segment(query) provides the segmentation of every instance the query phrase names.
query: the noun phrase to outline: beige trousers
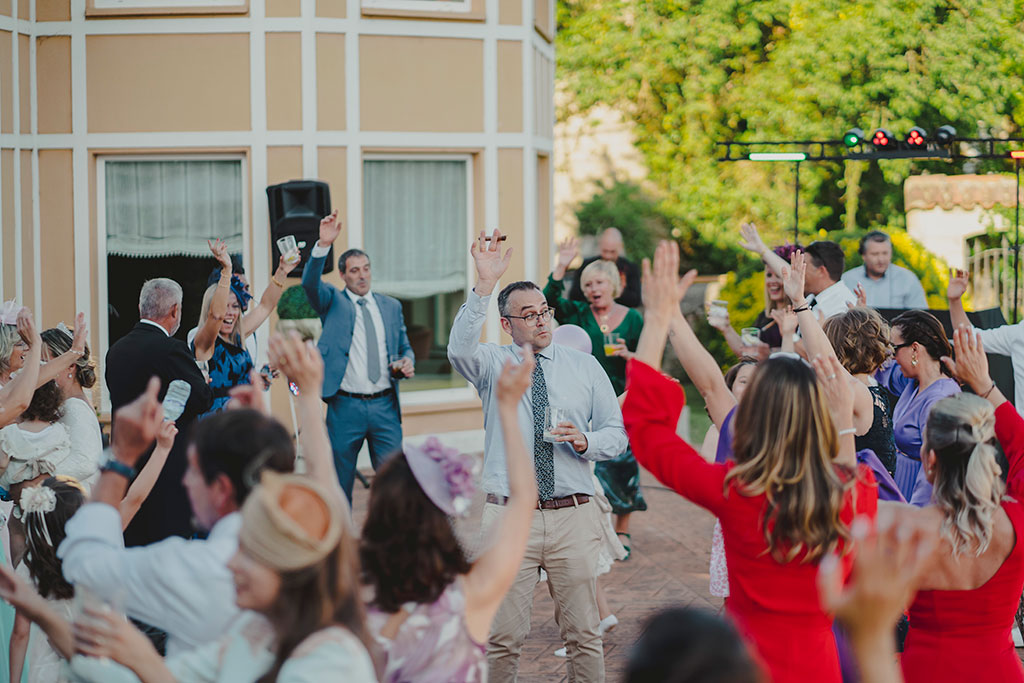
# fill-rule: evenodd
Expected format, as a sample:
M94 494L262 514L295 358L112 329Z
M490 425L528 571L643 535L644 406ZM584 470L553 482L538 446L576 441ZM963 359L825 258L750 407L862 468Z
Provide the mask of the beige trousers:
M559 622L561 637L567 648L567 673L569 682L601 683L605 679L602 640L598 631L599 617L596 599L596 562L600 549L601 539L596 518L597 506L591 501L577 507L535 511L524 557L515 580L500 607L492 624L488 645L489 683L510 683L517 680L520 652L530 630L533 596L541 567L547 572L551 591L561 615ZM501 506L485 503L481 531L486 539L492 525L505 509Z

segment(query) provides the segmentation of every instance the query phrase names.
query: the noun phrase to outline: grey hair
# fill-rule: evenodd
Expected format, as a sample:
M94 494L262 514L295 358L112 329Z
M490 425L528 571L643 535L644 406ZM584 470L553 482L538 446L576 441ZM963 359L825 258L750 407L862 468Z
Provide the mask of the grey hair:
M142 287L139 300L139 311L142 318L153 320L160 320L169 314L173 306L181 304L183 294L181 286L176 282L168 278L154 278L145 282Z
M960 394L937 401L932 408L925 429L921 452L935 451L937 459L932 502L944 513L941 533L951 544L955 555L969 553L980 556L988 547L993 534L995 512L1000 506L1005 490L993 442L995 438L995 415L990 403L973 394Z
M517 291L542 291L539 286L532 282L523 280L510 283L499 292L497 299L497 303L500 316L504 317L509 314L508 305L508 300L511 294Z
M581 289L592 277L603 275L608 279L612 287L612 299L616 298L621 295L622 289L621 277L617 265L609 261L598 259L587 265L583 270L580 276L580 281Z
M16 325L0 324L0 373L4 373L8 371L10 367L10 358L20 338Z

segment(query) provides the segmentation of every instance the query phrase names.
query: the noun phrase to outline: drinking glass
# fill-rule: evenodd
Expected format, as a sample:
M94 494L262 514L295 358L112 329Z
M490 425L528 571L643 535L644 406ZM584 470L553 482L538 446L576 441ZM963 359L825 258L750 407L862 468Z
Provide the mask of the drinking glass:
M558 426L562 422L568 421L567 411L563 408L551 406L545 407L545 420L543 432L543 440L554 443L558 435L553 434L552 430Z

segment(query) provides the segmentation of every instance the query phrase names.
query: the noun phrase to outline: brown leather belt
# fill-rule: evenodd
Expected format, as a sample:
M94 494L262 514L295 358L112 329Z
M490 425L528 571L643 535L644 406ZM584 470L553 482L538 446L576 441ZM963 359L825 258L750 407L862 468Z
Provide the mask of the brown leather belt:
M591 497L587 494L573 494L573 495L541 501L538 500L537 509L544 510L560 509L568 507L575 507L589 502ZM508 497L489 493L486 496L486 502L488 503L505 506L508 501Z

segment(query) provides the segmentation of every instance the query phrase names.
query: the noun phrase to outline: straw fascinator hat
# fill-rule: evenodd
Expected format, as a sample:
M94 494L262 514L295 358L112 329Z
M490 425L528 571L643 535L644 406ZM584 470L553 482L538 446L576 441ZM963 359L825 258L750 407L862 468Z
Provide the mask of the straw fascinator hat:
M341 537L346 516L340 496L330 494L325 486L305 476L268 471L263 472L260 483L248 496L242 508L242 525L239 537L240 544L247 553L262 564L278 571L292 571L311 566L325 558L337 545Z
M445 445L435 437L429 437L421 446L405 445L403 451L412 472L421 488L431 501L442 511L449 516L461 516L468 512L475 489L474 480L479 468L479 463L477 459Z

